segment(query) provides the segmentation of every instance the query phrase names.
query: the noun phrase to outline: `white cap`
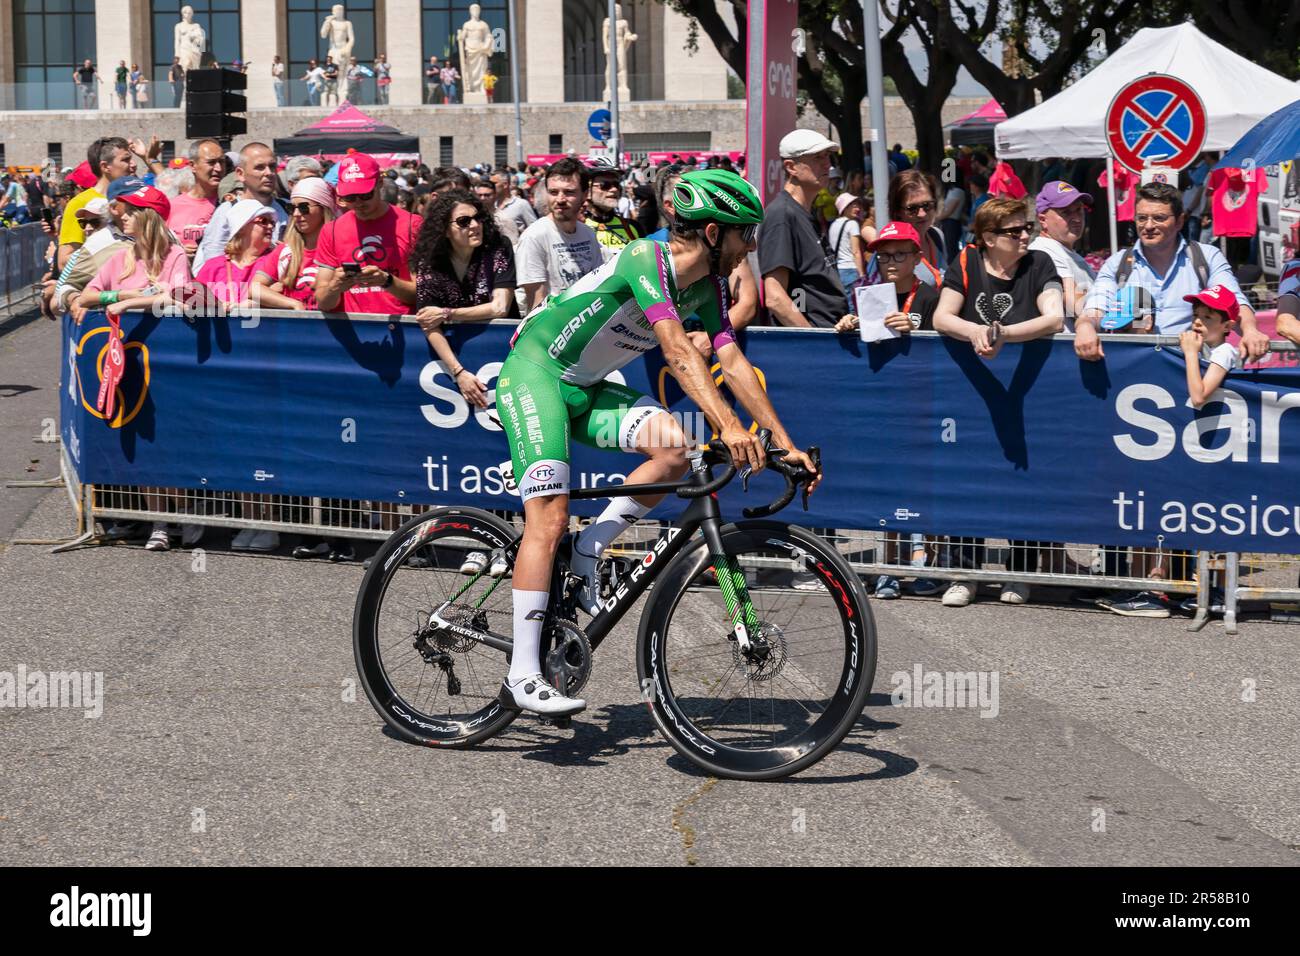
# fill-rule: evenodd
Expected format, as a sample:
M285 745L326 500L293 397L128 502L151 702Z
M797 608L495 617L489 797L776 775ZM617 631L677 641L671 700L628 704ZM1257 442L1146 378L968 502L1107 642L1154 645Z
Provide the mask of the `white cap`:
M227 221L231 231L232 237L238 234L243 227L256 218L263 216L275 219L275 212L273 208L264 205L256 199L244 199L234 203L227 216Z
M102 218L108 215L109 211L108 199L101 197L96 197L88 202L76 211L75 215L80 218L84 213L87 217L94 218Z
M782 159L790 159L819 154L828 150L839 151L839 145L814 130L808 129L797 129L785 135L781 140L779 146L779 154Z

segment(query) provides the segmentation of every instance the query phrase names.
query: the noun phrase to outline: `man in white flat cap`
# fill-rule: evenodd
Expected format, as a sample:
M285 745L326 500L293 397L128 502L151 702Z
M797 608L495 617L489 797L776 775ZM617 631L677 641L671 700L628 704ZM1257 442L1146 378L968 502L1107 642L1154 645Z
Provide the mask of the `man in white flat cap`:
M845 293L831 253L824 244L812 207L817 194L828 186L832 155L840 146L814 130L797 129L784 136L778 145L785 176L784 189L768 204L756 239L766 307L781 326L831 328L844 317Z

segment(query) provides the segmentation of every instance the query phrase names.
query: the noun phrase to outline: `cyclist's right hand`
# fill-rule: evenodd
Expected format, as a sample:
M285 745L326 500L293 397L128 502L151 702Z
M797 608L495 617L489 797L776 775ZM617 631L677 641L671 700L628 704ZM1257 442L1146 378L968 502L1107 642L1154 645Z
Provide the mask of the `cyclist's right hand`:
M762 471L766 462L766 454L758 437L747 429L736 420L722 429L720 439L727 448L737 469L743 468L747 465L755 472Z

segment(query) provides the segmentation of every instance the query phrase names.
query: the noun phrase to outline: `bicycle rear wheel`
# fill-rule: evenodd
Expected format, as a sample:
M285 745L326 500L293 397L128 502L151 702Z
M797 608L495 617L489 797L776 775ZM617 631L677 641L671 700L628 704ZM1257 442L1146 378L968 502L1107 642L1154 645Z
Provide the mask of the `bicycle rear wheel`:
M714 776L766 781L796 773L819 761L845 737L865 707L876 666L876 633L863 584L833 546L807 531L775 522L754 521L724 526L721 531L726 561L715 561L702 537L676 557L654 588L642 618L638 642L638 675L657 724L679 753ZM754 649L744 655L735 634L736 621L744 622ZM814 580L808 591L794 588L794 570L811 572Z
M496 699L509 666L505 653L434 625L432 614L440 609L443 620L464 628L509 633L512 612L511 571L495 579L489 572L493 553L504 552L518 535L515 529L501 519L474 508L438 508L418 516L403 524L376 553L364 578L354 611L354 653L360 678L369 700L389 726L405 739L422 744L457 747L471 746L502 731L518 714ZM468 575L460 571L468 555L480 553L484 569Z

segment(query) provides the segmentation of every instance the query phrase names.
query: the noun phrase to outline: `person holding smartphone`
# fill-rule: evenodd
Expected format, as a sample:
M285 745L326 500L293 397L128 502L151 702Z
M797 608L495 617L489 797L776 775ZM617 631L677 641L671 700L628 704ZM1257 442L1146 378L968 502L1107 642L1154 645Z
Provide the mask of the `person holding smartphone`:
M345 210L339 218L322 226L314 260L317 268L315 294L320 310L386 314L409 314L416 300L416 289L408 261L423 223L420 217L385 202L379 189L380 170L377 162L368 154L352 153L340 162L336 191L339 205Z

